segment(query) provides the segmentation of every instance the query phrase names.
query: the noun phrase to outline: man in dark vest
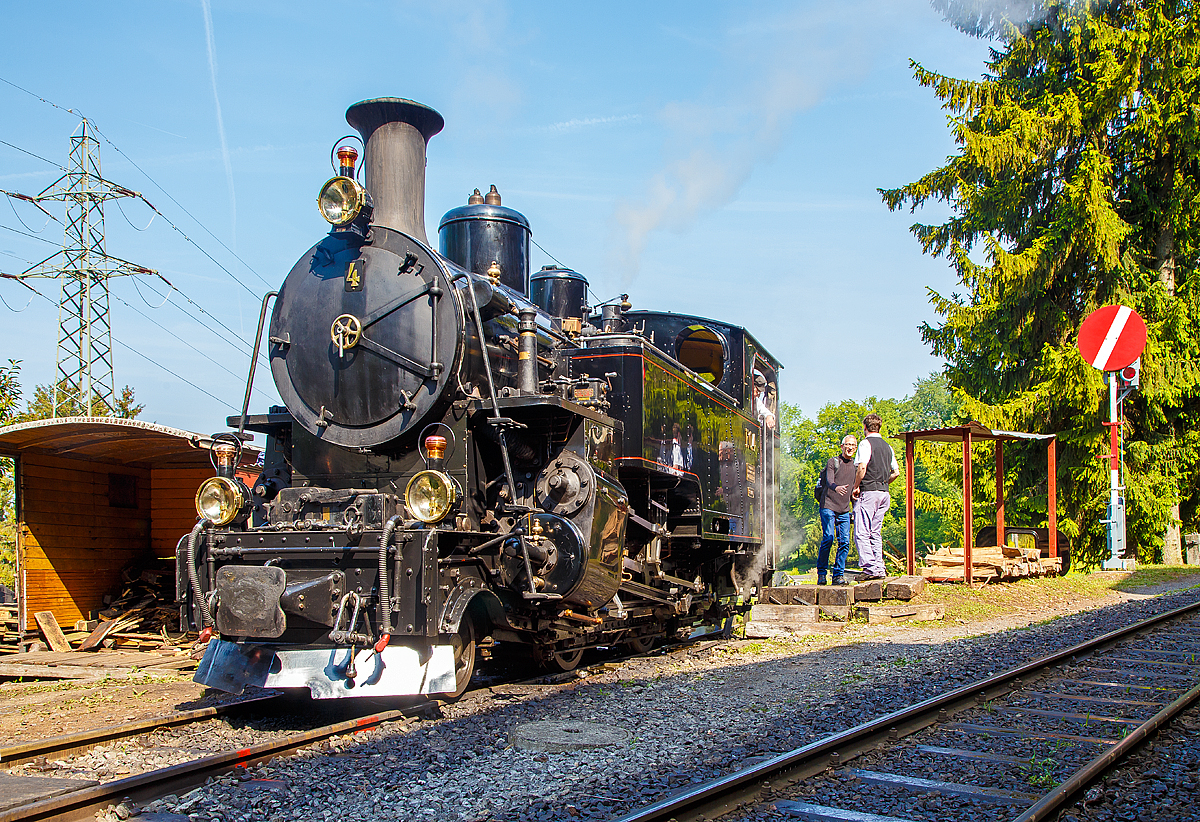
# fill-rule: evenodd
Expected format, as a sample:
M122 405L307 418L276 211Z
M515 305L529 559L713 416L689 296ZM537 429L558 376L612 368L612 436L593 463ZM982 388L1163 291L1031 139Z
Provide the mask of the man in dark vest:
M853 459L857 446L857 440L852 434L842 438L840 453L828 459L821 481L822 490L820 509L823 537L819 548L817 565L818 585L827 585L827 573L830 569L829 562L830 551L836 538L838 546L832 567L832 584L845 585L844 571L849 549L851 522L851 491L853 487L856 471Z
M864 419L864 436L860 443L854 460L856 473L852 495L855 500L854 534L860 563L865 580L882 579L885 575L882 542L882 529L884 517L892 501L887 487L899 476L899 467L893 451L880 434L882 419L877 413L870 413Z

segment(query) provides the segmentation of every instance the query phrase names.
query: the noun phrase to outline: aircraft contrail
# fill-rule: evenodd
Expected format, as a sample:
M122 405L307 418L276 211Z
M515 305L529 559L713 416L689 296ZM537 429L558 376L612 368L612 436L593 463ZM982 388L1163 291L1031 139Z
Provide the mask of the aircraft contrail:
M229 189L231 204L231 217L232 245L236 250L236 226L237 222L235 186L230 157L226 139L217 84L217 70L215 54L215 47L210 4L209 0L201 0L204 19L209 67L216 112L217 124L221 148Z

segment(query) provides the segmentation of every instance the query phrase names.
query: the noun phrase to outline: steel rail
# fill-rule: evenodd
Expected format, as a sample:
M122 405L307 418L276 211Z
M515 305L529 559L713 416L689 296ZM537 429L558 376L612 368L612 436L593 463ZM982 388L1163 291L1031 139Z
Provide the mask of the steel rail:
M88 730L17 744L0 747L0 763L7 766L16 765L32 761L40 757L54 756L60 758L84 752L103 744L135 737L158 729L179 726L237 712L245 707L273 701L281 698L283 694L271 694L224 705L169 714L117 725Z
M281 756L289 755L313 743L344 732L353 732L438 710L446 701L433 696L395 710L389 710L257 744L244 749L216 754L168 767L54 796L21 806L0 811L0 822L55 820L62 822L92 819L97 811L125 799L143 802L200 785L210 776ZM284 695L272 695L219 707L179 713L106 728L66 735L0 749L5 764L16 764L49 755L63 756L118 739L130 738L161 727L168 727L211 718L243 706L280 699ZM462 695L463 699L488 693L494 688L509 685L545 685L549 690L578 679L578 671L538 675L528 679L489 684L470 689ZM699 642L685 642L662 649L656 653L693 649ZM616 658L618 662L641 655L624 655Z
M1037 822L1053 818L1088 785L1144 742L1153 733L1200 699L1200 686L1199 684L1165 707L1119 742L1089 762L1081 769L1051 791L1012 822Z
M1005 671L867 722L682 792L618 818L613 822L664 822L720 816L745 803L759 801L764 790L783 788L877 747L881 742L893 742L976 703L1008 694L1022 678L1081 654L1089 653L1158 624L1200 610L1200 601L1174 609Z
M65 822L92 819L97 811L126 798L136 801L144 801L201 784L210 776L289 754L314 743L342 733L362 731L408 717L407 712L394 710L341 722L253 745L247 748L208 756L185 763L66 793L0 812L0 822L12 822L56 819Z

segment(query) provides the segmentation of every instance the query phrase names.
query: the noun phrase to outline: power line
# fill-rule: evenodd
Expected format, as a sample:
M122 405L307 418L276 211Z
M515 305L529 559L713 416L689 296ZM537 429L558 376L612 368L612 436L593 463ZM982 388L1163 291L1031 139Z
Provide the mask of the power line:
M270 289L272 285L230 248L214 233L172 196L169 192L117 146L101 131L97 128L95 129L108 144L129 162L178 207L186 214L223 248ZM240 284L243 283L233 273L221 265L198 245L172 224L174 228L199 250ZM165 216L151 205L152 209L170 223ZM142 197L143 201L150 205L149 201ZM250 289L243 284L245 288Z
M113 334L112 339L128 350L142 358L184 383L234 411L240 410L235 406L216 396L146 355ZM57 302L43 294L28 283L13 275L4 274L0 271L0 277L7 279L13 279L19 282L39 297L53 305L58 306Z
M249 353L252 349L252 344L226 325L219 319L207 311L158 272L157 277L173 291L179 294L202 314L216 323L227 332L239 340L245 345L248 350L244 351L227 338L207 326L205 328L228 342L232 346L241 353ZM148 283L145 283L148 289L158 296L164 296ZM259 356L265 364L270 365L260 351ZM172 303L177 308L182 311L182 306Z
M68 109L40 96L35 93L16 84L0 76L0 81L39 100L40 101L57 109L76 116L82 116L80 112L72 109Z
M3 140L0 140L0 144L7 146L35 158L43 161L57 168L65 173L69 170L53 161L25 149Z
M222 247L259 279L269 289L274 285L268 281L231 249L212 231L186 208L95 125L91 123L92 129L98 134L115 150ZM231 271L223 265L165 216L142 195L136 195L160 216L189 243L257 299L262 297L248 287ZM59 105L0 76L0 81L56 109L82 117L80 112ZM15 146L11 147L36 157L39 156ZM51 161L38 157L46 162L61 168Z
M57 246L58 244L54 242L38 236L34 234L21 231L17 229L8 226L0 225L0 228L7 230L20 235L52 245Z
M183 338L178 336L149 316L134 306L118 296L114 295L115 299L155 326L159 328L179 341L231 376L237 379L242 379L242 375L237 374L218 361L196 347ZM270 400L270 397L257 389L255 389L263 399Z

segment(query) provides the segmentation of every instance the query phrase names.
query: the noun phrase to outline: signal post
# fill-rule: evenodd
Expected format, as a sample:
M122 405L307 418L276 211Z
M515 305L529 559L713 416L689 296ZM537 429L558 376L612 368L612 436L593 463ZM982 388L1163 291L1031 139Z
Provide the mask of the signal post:
M1104 372L1108 388L1109 420L1103 424L1110 428L1110 452L1096 457L1109 460L1110 494L1106 520L1110 557L1102 563L1103 570L1133 570L1136 565L1135 558L1125 558L1126 536L1123 492L1120 425L1122 400L1140 384L1140 358L1146 342L1146 327L1142 317L1126 306L1114 305L1098 309L1087 317L1080 328L1077 346L1082 356L1094 367Z

